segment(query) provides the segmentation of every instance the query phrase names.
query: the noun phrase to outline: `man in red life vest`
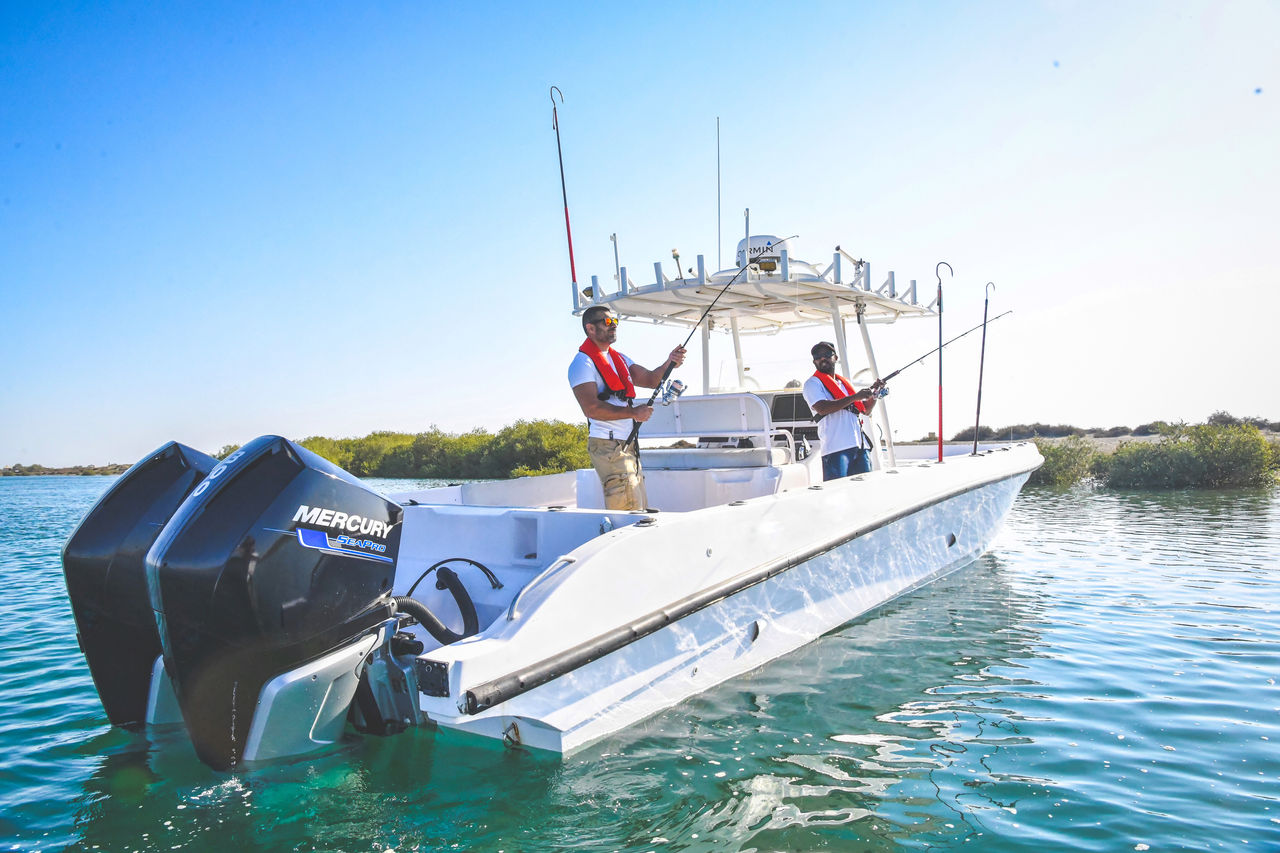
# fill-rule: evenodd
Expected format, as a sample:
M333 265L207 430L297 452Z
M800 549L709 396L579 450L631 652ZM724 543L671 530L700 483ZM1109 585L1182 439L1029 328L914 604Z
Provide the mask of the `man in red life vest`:
M576 399L589 422L588 453L601 480L606 508L612 510L642 510L646 508L646 496L636 448L624 449L634 422L645 422L652 416L653 408L647 405L633 406L636 386L655 388L661 383L667 363L682 365L686 352L683 345L673 349L667 360L653 370L645 369L611 347L617 338L618 316L605 306L592 306L582 314L582 324L587 337L569 367L568 378Z
M881 382L856 393L849 380L835 373L835 364L838 359L834 345L828 342L820 342L810 349L816 371L803 385L803 395L812 410L819 417L818 428L824 480L831 480L870 471L870 461L863 442L863 434L857 413L868 413L874 408Z

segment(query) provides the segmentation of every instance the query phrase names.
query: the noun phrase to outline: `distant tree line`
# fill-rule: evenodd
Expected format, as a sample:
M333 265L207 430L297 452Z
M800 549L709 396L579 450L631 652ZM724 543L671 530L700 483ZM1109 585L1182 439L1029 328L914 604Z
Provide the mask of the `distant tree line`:
M426 432L414 434L381 431L359 438L331 438L316 436L302 439L299 444L358 477L417 478L499 479L555 473L592 466L586 451L587 426L554 420L521 420L494 433L479 429L460 434L446 433L433 426ZM223 459L239 446L227 445L214 455Z
M1062 424L1051 425L1042 423L1018 424L998 428L982 427L977 430L979 441L1020 440L1036 438L1064 438L1069 436L1114 438L1132 435L1142 437L1162 434L1178 424L1162 421L1154 421L1131 428L1124 426L1105 428L1083 428ZM1246 425L1270 432L1280 432L1280 421L1270 421L1256 417L1237 418L1224 411L1218 411L1209 416L1206 423L1213 426L1231 426ZM975 431L973 427L967 427L953 436L952 441L973 441ZM930 433L921 441L937 441L936 433Z
M8 467L0 468L0 476L72 475L118 475L123 473L131 466L124 464L111 464L100 466L86 465L57 468L52 468L37 464L27 465L16 464Z

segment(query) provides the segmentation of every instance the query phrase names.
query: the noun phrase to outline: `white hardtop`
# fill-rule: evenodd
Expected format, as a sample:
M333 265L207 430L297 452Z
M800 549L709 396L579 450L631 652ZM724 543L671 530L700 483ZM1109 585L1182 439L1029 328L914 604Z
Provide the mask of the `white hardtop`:
M859 317L866 323L892 323L900 318L936 316L936 300L924 305L918 301L914 280L900 293L893 271L878 285L873 284L870 262L855 258L837 246L825 267L791 257L785 241L772 237L752 236L751 266L745 271L730 269L707 273L703 255L697 255L696 266L688 274L678 269L675 278L668 277L661 262L654 263L654 282L636 286L624 266L619 268L617 290L605 294L596 275L590 287L573 293L573 310L576 315L594 305L606 305L622 316L692 327L698 323L707 307L715 303L709 315L715 326L723 327L733 322L741 333L774 333L785 329L811 327ZM757 241L766 241L774 251L757 252Z

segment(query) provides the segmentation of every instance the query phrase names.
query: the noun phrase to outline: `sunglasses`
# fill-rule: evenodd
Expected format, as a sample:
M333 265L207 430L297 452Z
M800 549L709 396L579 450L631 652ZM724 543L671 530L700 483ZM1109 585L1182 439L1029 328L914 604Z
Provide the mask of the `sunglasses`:
M593 322L598 325L602 325L606 327L614 327L618 326L619 322L618 318L614 317L606 317Z
M830 358L835 358L836 354L833 352L821 352L813 356L813 360L820 360Z

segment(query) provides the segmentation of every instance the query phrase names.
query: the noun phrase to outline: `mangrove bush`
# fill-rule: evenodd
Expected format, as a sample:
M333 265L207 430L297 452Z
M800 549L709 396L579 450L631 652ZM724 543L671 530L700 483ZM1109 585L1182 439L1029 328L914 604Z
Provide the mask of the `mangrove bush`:
M1043 465L1030 476L1028 483L1058 486L1069 486L1086 479L1092 476L1095 465L1100 454L1096 447L1086 439L1074 435L1056 443L1036 438L1035 443L1045 460Z
M1244 423L1228 424L1173 425L1165 429L1156 442L1124 442L1109 456L1099 457L1094 471L1104 485L1119 488L1220 488L1259 485L1274 482L1278 459L1275 443L1267 440L1256 426Z
M1056 441L1037 438L1035 442L1045 460L1043 466L1031 475L1029 482L1057 486L1067 486L1091 478L1104 486L1115 488L1156 489L1245 487L1275 483L1280 469L1280 441L1267 438L1255 425L1237 420L1233 423L1210 423L1195 425L1158 423L1151 425L1158 437L1153 441L1124 441L1110 454L1102 452L1087 438L1072 436Z

